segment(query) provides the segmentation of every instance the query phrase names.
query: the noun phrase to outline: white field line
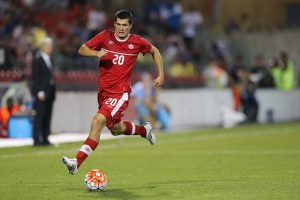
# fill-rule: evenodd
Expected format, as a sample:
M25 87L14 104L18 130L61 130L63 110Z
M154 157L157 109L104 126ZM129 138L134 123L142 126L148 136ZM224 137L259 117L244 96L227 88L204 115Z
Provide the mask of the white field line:
M49 139L51 143L56 144L64 143L69 142L74 142L83 141L87 138L88 134L74 133L61 133L63 134L50 135ZM7 139L0 139L0 150L1 148L10 147L31 146L33 145L33 139L31 138L23 139L13 138L9 138ZM118 138L108 133L105 132L101 134L101 140L112 139Z
M249 137L258 136L266 136L275 134L285 134L289 132L289 129L281 129L279 133L275 128L271 130L257 131L241 131L238 133L226 133L216 134L202 135L195 137L182 137L173 139L171 135L170 135L169 139L162 142L158 141L158 145L171 144L190 143L206 141L211 140L219 140L235 138ZM277 155L296 154L300 154L300 151L282 151L264 150L260 151L256 150L252 151L246 150L248 151L234 151L230 150L216 151L202 151L200 150L196 153L203 154L219 154L234 155L247 154L245 155L252 154L259 154L270 155L274 154ZM25 153L11 154L1 154L0 159L13 158L19 158L33 156L55 155L58 154L64 155L74 153L78 151L80 147L78 149L74 149L66 150L57 149L41 152L36 151L36 152ZM125 145L121 143L116 144L112 144L102 145L99 149L115 149L119 147ZM145 143L146 144L138 143L128 145L128 147L136 147L148 145L146 140ZM121 138L120 136L115 138ZM59 148L59 145L56 146Z
M78 148L68 149L69 150L55 149L46 151L38 152L19 153L17 154L4 154L0 155L0 159L13 158L18 158L34 156L40 156L55 155L60 154L61 156L70 154L74 153L73 154L77 153L77 152L80 148L79 146ZM114 144L112 145L108 144L100 147L102 148L99 149L115 149L119 146ZM59 148L59 145L55 146L55 147ZM42 146L41 148L43 148Z

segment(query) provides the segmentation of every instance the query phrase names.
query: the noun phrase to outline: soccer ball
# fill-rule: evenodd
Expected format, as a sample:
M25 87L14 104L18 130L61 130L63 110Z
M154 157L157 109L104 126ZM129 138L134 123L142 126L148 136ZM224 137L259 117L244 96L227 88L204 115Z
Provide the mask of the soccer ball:
M86 188L90 191L102 191L106 188L107 184L107 178L104 172L100 170L96 169L92 169L94 170L89 171L86 175L84 179L84 181Z

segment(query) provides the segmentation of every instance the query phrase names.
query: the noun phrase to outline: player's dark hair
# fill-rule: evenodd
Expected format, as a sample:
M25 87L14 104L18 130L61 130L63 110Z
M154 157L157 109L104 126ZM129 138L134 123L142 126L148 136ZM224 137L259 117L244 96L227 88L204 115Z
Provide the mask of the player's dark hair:
M114 22L116 22L117 18L122 19L128 19L129 24L132 24L133 17L132 13L131 13L128 11L125 10L121 10L117 12L114 17Z

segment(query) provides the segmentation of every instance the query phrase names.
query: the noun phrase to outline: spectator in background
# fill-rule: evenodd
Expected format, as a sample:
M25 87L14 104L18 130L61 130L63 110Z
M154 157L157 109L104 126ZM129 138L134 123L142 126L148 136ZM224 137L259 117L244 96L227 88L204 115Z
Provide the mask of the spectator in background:
M155 99L156 105L156 117L158 121L160 124L160 129L166 131L170 131L171 129L170 119L171 117L171 113L170 109L167 105L157 102L157 98Z
M135 106L137 113L137 117L140 124L144 124L148 121L156 127L155 112L154 100L157 93L155 88L152 86L153 82L151 74L147 73L148 72L143 72L141 75L141 80L134 84L132 88L132 95L135 99Z
M191 4L188 8L187 12L184 12L181 20L182 28L182 33L186 46L190 49L192 49L195 37L198 35L199 27L201 25L205 22L204 21L202 14L192 5Z
M159 2L155 0L145 0L145 5L143 10L144 12L144 24L146 24L152 28L153 28L160 24L160 2Z
M219 60L215 58L214 60L213 58L205 68L203 74L205 80L205 84L207 87L214 88L226 88L224 87L228 86L228 82L229 80L227 72L219 65L218 61Z
M159 89L153 86L153 78L151 74L147 72L141 73L141 80L134 84L132 88L132 95L135 99L135 109L136 107L138 121L142 124L148 121L156 127L166 131L170 131L170 114L169 110L167 106L162 104L158 101Z
M243 112L246 116L246 123L256 123L258 114L259 105L255 95L256 87L254 83L250 80L250 72L243 68L242 68L238 70L238 74L240 81L241 79L240 85L241 103Z
M238 21L234 18L230 18L228 22L225 26L225 28L224 28L226 33L230 35L232 33L239 31L240 27Z
M51 131L50 130L53 104L55 99L55 85L53 75L53 66L51 60L51 55L53 48L53 40L48 37L43 39L40 49L40 56L33 61L32 68L32 93L34 100L34 109L36 113L34 119L33 133L34 145L50 145L48 138Z
M32 102L30 90L27 81L27 80L24 75L20 80L9 85L9 87L5 92L2 97L1 104L4 105L7 100L7 99L12 98L17 102L20 107L21 111L26 111L24 110L30 109L31 102Z
M107 20L108 20L105 12L101 10L99 6L94 6L94 5L90 3L88 4L88 8L87 21L86 28L90 31L88 39L89 38L91 38L95 36L98 32L98 30L100 30L106 26Z
M233 97L234 103L233 101L235 111L239 111L241 106L241 93L239 85L241 80L240 79L238 73L238 71L245 68L243 61L243 59L241 55L236 55L235 58L234 63L229 73L230 79L230 86Z
M282 52L280 56L280 58L279 62L276 62L276 61L272 63L273 67L272 72L275 82L275 84L278 89L288 91L294 89L295 85L295 69L293 61L289 58L287 53L286 52Z
M218 60L222 61L222 67L225 71L229 71L229 69L227 69L227 63L230 63L231 61L231 54L227 43L224 39L220 38L218 38L213 41L211 45L210 57L214 58L218 58Z
M5 38L1 38L0 43L0 70L8 70L12 68L12 63L10 59L9 52L9 51L6 45L6 41L7 39Z
M8 122L11 115L20 111L20 107L16 104L14 104L13 98L8 98L6 102L6 106L3 106L0 110L0 126L1 124L0 131L0 137L8 137Z
M251 70L251 75L250 77L253 82L257 84L258 87L263 88L270 88L274 87L274 80L270 70L267 67L263 56L259 55L258 54L255 58L254 65Z
M229 74L230 72L230 76L232 80L231 81L235 83L237 83L241 80L240 79L238 75L238 71L241 69L245 69L244 60L243 62L243 57L240 55L236 55L234 61L234 62L231 68Z
M167 66L171 65L177 58L187 53L186 48L184 42L180 36L179 34L171 34L167 39L165 42L164 49L165 47L163 58L164 56L164 60Z
M16 26L13 31L11 42L10 42L15 50L16 50L16 58L14 62L14 68L18 68L24 70L24 74L29 74L32 62L34 48L33 47L33 41L32 43L33 37L33 31L32 31L30 26L24 22L28 19L24 19L24 21Z
M173 33L171 32L179 33L180 27L180 22L182 17L182 13L183 11L181 3L177 0L165 0L163 4L161 4L160 9L160 16L162 20L166 26L165 26L168 33Z
M194 77L197 75L196 71L195 66L188 58L178 57L177 57L175 62L172 64L171 65L169 70L169 74L172 78L176 78L180 77L185 78Z
M37 23L32 30L32 40L34 47L38 49L40 46L44 38L48 36L48 34L46 28L40 24Z

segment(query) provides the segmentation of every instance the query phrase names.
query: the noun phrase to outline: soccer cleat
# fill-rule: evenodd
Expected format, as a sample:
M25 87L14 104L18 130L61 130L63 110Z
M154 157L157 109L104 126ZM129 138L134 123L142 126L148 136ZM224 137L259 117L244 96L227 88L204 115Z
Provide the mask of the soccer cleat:
M63 164L68 168L70 174L75 175L73 174L77 173L78 169L77 168L77 160L76 158L72 159L68 158L64 156L63 155L62 160Z
M150 123L151 122L146 122L146 124L144 126L146 130L147 131L146 136L145 138L149 141L151 145L154 145L156 142L156 138L153 132L152 131L152 127Z

